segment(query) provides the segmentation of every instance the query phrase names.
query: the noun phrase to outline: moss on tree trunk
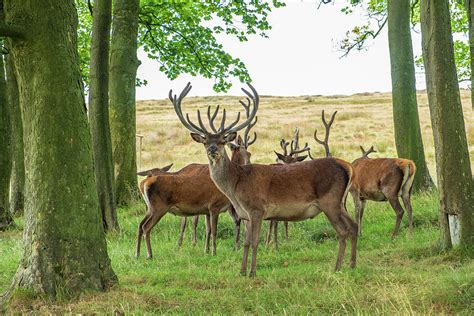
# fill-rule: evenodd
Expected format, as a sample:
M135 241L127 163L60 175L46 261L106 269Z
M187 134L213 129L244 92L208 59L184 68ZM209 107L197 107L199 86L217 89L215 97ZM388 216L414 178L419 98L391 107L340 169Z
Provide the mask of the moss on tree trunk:
M442 242L445 248L452 247L448 223L448 214L458 215L460 224L460 244L466 247L474 247L474 189L462 109L459 91L458 81L454 58L453 41L450 23L450 17L448 0L426 0L421 2L421 17L423 56L426 73L427 86L431 119L434 138L437 169L438 184L440 199L440 219L442 227Z
M22 215L24 208L24 190L25 180L24 157L23 131L22 114L19 102L19 94L13 59L10 54L6 54L6 67L7 85L8 101L10 108L11 129L12 161L12 167L10 183L10 210L11 214Z
M91 140L81 84L77 46L77 13L73 0L7 0L4 5L7 24L25 29L24 40L13 39L11 52L15 62L24 122L25 160L26 179L25 184L25 204L24 253L13 281L12 289L24 288L54 299L58 294L73 295L88 290L104 290L117 281L108 257L104 230L98 203L92 160Z
M109 66L109 47L112 0L98 0L94 2L93 15L93 22L91 52L90 73L89 114L94 158L95 174L99 204L101 209L104 225L107 230L118 230L118 224L115 203L114 180L114 168L112 158L111 138L109 124L108 102Z
M11 167L11 139L10 110L8 102L5 75L4 59L3 54L0 54L0 152L1 150L0 157L0 231L10 228L13 224L13 220L9 208L9 195ZM3 41L0 39L0 50L3 50ZM3 21L2 14L0 11L0 21Z
M138 197L138 191L136 169L136 119L135 96L136 74L139 63L137 56L137 40L139 0L116 0L114 4L112 37L111 41L110 74L110 122L112 138L112 146L115 169L116 198L118 204L126 204Z
M388 0L388 32L391 67L392 89L393 111L395 139L398 157L412 159L417 167L414 183L414 190L430 190L434 185L428 170L426 163L419 119L416 93L415 70L411 35L410 28L410 0Z

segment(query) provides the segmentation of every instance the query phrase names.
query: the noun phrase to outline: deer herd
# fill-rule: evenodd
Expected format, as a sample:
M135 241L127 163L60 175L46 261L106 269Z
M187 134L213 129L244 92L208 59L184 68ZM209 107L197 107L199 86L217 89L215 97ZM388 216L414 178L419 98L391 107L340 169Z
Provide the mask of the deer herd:
M299 145L299 132L297 128L291 143L283 139L279 142L282 152L276 152L276 164L251 164L249 148L256 140L257 134L251 130L257 122L257 114L260 101L258 93L252 85L248 84L249 89L241 89L246 95L246 102L240 101L245 111L245 120L240 124L240 111L234 121L226 124L226 108L222 112L219 127L215 122L219 112L219 105L211 114L211 106L207 108L208 125L204 124L200 110L197 111L197 124L191 121L189 115L182 112L182 102L191 89L190 82L178 96L169 91L169 98L180 121L191 133L191 138L197 142L203 144L209 164L189 164L177 172L169 172L171 165L137 173L147 177L139 184L148 212L138 226L136 257L140 254L141 239L144 235L148 258L152 257L150 234L152 229L166 213L183 216L178 244L181 246L188 217L194 216L193 227L193 244L196 244L196 229L199 215L205 215L206 221L205 251L210 252L210 240L212 240L212 255L216 254L217 227L219 215L227 211L235 222L235 247L239 248L241 219L245 223L241 274L246 276L249 251L252 250L250 276L256 276L256 261L262 221L269 220L269 228L265 243L269 244L274 233L274 243L277 248L277 228L279 220L284 222L286 239L288 236L288 222L310 219L321 213L325 215L335 230L338 238L338 252L335 269L339 271L343 262L347 239L351 242L350 267L355 267L358 237L361 233L362 219L366 200L379 201L388 201L396 214L396 221L392 239L398 234L404 210L399 201L400 196L408 214L410 234L414 228L410 198L416 167L412 160L393 158L368 158L369 154L376 151L372 147L366 152L361 145L362 156L351 163L332 157L329 145L329 134L337 112L333 113L328 123L323 110L322 119L326 132L323 140L319 139L315 130L314 139L325 148L326 158L313 158L307 143L302 149ZM346 198L350 192L354 201L356 221L351 217L346 208ZM227 155L226 144L229 148L231 155ZM236 134L243 130L243 137Z

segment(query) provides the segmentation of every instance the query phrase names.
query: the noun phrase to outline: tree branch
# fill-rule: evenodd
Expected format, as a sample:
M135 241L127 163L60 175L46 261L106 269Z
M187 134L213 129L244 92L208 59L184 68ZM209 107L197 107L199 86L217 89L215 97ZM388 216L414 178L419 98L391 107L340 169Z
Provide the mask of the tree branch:
M13 38L14 39L25 39L26 37L24 30L18 27L4 23L0 23L0 36Z
M386 15L383 20L379 21L379 27L377 31L376 32L370 31L368 31L361 36L358 40L346 48L344 48L344 54L340 57L347 57L348 55L352 50L352 49L356 48L359 50L363 49L363 45L368 37L372 37L372 39L375 39L380 33L386 24L388 19Z

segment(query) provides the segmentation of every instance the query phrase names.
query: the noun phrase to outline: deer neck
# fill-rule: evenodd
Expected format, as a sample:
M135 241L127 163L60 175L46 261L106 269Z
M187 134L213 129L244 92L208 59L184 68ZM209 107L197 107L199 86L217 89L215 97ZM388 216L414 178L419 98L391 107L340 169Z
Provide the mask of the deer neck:
M237 183L238 179L239 166L231 161L228 156L226 151L224 151L223 157L216 162L209 159L210 173L211 177L215 184L227 197L232 196L235 190L235 184Z

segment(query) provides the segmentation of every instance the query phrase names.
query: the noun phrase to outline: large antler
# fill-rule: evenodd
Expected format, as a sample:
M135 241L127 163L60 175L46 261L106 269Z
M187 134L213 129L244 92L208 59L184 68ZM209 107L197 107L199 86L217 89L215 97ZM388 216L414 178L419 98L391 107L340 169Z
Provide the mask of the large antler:
M332 115L330 120L329 123L326 121L325 116L325 112L323 109L322 114L322 121L325 127L325 132L326 130L325 136L323 141L318 138L317 135L317 128L314 133L314 138L319 144L323 145L325 149L326 157L332 157L330 151L329 145L328 143L330 131L330 129L334 121L337 111L335 111Z
M219 129L216 129L214 122L219 110L219 105L211 116L211 112L210 105L207 110L207 114L209 121L209 125L212 131L217 134L227 134L238 131L250 125L254 126L256 123L256 113L258 109L259 101L259 97L257 92L252 85L248 83L251 93L242 87L242 91L249 97L249 104L245 107L247 115L247 119L242 123L240 125L236 126L240 119L240 112L237 113L237 119L225 128L226 113L226 109L223 110L222 118ZM191 121L188 114L186 114L186 118L184 118L181 107L181 102L184 98L188 94L192 87L190 83L188 83L179 96L173 95L172 90L169 93L169 98L173 105L176 113L181 122L186 128L195 133L202 135L202 136L211 134L206 128L202 121L200 110L197 110L197 115L199 126L198 126ZM250 110L250 99L252 100L253 106L252 112ZM255 140L255 137L252 142L252 144ZM254 118L255 122L253 122Z
M363 147L361 145L360 148L362 152L362 157L369 157L367 156L371 153L373 153L377 152L372 145L369 149L370 150L365 151Z
M253 137L252 141L249 135L250 130L256 125L258 118L259 117L255 116L255 120L248 125L245 129L244 136L244 146L246 149L256 141L257 135L255 131L253 133ZM246 117L248 118L250 114L250 108L251 102L249 98L246 98L247 102L247 104L240 100L239 101L244 108L246 113Z

